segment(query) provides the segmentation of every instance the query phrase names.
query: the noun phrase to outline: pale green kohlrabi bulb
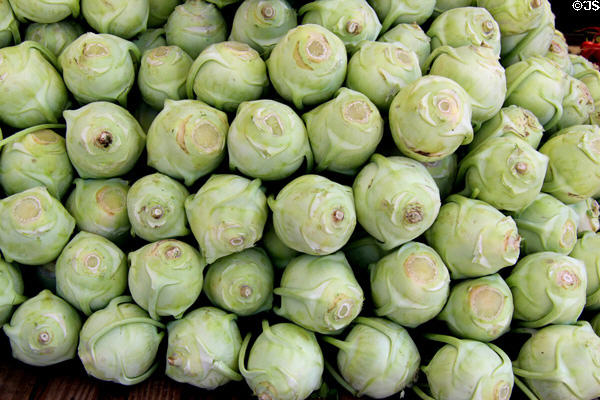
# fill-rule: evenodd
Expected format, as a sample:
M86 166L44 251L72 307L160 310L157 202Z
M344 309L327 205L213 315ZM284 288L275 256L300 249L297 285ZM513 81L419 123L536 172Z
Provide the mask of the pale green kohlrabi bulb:
M0 324L5 324L10 318L16 305L20 304L26 300L26 298L23 294L24 290L23 280L20 269L0 259Z
M156 29L150 29L144 32L137 37L133 42L139 50L142 56L147 50L151 50L163 46L167 46L165 35L165 30L162 28L158 28Z
M147 29L147 25L150 7L149 0L81 0L81 9L83 16L88 24L95 30L100 33L112 34L123 38L128 39Z
M452 193L456 178L458 169L458 156L454 153L440 160L427 162L420 162L428 171L436 183L440 192L441 199L444 199Z
M420 26L414 23L410 24L406 23L404 24L399 24L379 37L378 41L386 42L390 43L397 42L416 53L419 60L419 64L422 70L431 52L431 39L423 30Z
M600 234L590 232L586 232L576 243L573 250L569 255L571 257L581 261L585 264L587 280L586 291L586 308L594 310L600 309L600 253L598 250L600 243Z
M0 19L0 48L6 47L11 45L20 43L21 37L19 30L19 23L13 12L9 0L0 0L0 15L3 15Z
M592 197L570 205L568 206L577 214L577 232L580 237L587 232L597 232L600 228L600 204Z
M148 27L153 28L157 28L163 26L167 21L170 14L174 11L175 7L181 3L181 0L149 0L149 6Z
M436 2L436 0L369 0L370 4L374 9L382 22L382 31L385 32L396 24L405 23L415 23L420 25L424 23L433 13Z
M43 45L57 57L59 56L66 47L84 33L82 26L74 20L69 19L55 23L47 24L34 23L29 25L27 28L25 36L25 40L33 40Z
M562 102L563 114L553 130L559 130L576 125L586 124L590 123L590 118L596 111L593 97L589 89L586 84L579 80L568 75L566 78L569 84L569 89Z
M277 235L274 228L272 220L269 220L266 225L262 239L262 245L276 268L283 268L293 259L297 256L299 252L286 246Z
M544 16L546 0L477 0L477 6L486 8L499 24L502 35L514 35L524 33L538 27Z
M79 0L50 0L46 1L24 0L9 0L10 4L15 15L21 23L29 21L41 23L51 23L58 22L72 15L75 19L79 16L80 8Z

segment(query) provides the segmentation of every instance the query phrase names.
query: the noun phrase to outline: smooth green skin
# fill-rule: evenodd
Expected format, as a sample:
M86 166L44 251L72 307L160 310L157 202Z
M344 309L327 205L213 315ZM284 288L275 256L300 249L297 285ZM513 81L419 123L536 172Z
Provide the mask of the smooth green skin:
M559 131L554 135L540 148L540 152L546 155L550 159L548 169L542 190L552 195L566 204L573 204L593 196L600 191L600 127L593 125L577 125Z
M447 198L431 228L425 234L427 241L442 257L451 273L452 279L471 278L493 274L506 267L514 265L518 260L520 252L520 238L516 223L510 216L506 216L485 202L454 194Z
M56 259L68 241L75 227L75 220L67 211L58 200L51 196L45 187L35 187L0 200L0 249L7 262L15 261L27 265L39 265L47 263Z
M375 151L383 136L384 126L384 121L377 107L368 97L361 93L347 88L340 88L333 99L315 108L302 116L306 124L310 146L314 154L317 171L328 170L344 174L353 175L371 156Z
M63 113L67 125L66 136L66 144L68 156L81 178L111 178L124 175L133 169L144 148L146 135L137 121L126 109L112 103L102 101L92 103L75 110L68 110Z
M206 0L207 2L215 4L217 7L222 8L228 5L234 4L239 2L242 0Z
M274 289L274 293L281 297L281 306L274 309L275 313L309 330L323 334L338 334L360 314L364 299L364 293L356 279L350 265L342 252L338 252L327 256L318 256L302 255L292 260L286 267L283 273L279 287Z
M35 41L43 45L57 57L59 56L66 47L84 33L83 29L79 23L74 20L67 20L56 23L46 24L33 23L27 26L25 36L25 40L30 40Z
M273 222L276 234L286 246L306 254L315 255L326 255L334 253L343 247L348 241L356 225L356 214L353 195L350 187L339 184L321 176L309 174L297 178L290 182L278 193L277 197L270 196L268 200L269 206L273 213Z
M446 11L450 10L454 8L474 6L478 5L476 0L437 0L434 11L433 16L437 16Z
M66 47L57 59L63 71L63 78L66 85L77 101L83 104L101 101L117 102L124 107L127 103L127 96L135 82L135 76L141 55L137 46L131 42L110 34L97 34L88 31Z
M459 337L487 342L497 339L509 330L514 308L512 294L507 283L497 274L474 279L462 281L452 288L448 301L439 315L439 319L446 321L451 332Z
M179 100L186 98L186 90L185 86L188 74L193 61L182 49L176 46L160 46L143 53L138 78L138 85L144 101L153 107L158 110L162 110L166 99Z
M293 109L282 103L267 99L240 103L228 133L227 144L229 159L229 165L232 170L238 170L245 175L265 180L280 180L286 178L299 169L306 159L307 170L311 170L313 163L313 156L309 142L306 128L301 118L295 113Z
M148 0L81 0L81 10L84 17L88 24L95 30L100 33L112 34L123 38L128 39L147 29L147 25L150 5Z
M563 99L562 105L563 107L563 113L560 119L554 129L559 130L576 125L589 124L591 115L596 111L595 108L594 99L589 89L584 82L570 76L565 77L569 84L569 89L566 96Z
M369 5L366 0L322 0L311 2L303 5L298 11L299 15L302 16L302 24L319 24L338 36L344 43L348 52L352 53L357 50L361 41L375 41L379 35L382 26L374 10Z
M420 25L424 23L433 13L436 2L436 0L369 0L370 4L376 12L382 22L382 32L386 32L395 25L402 23L415 23Z
M577 228L578 218L576 212L553 197L544 193L540 193L534 201L529 206L513 215L518 228L519 233L522 238L521 245L522 254L525 255L544 251L548 251L568 255L573 249L577 240Z
M381 243L371 236L368 235L359 239L349 242L342 250L350 264L355 270L359 276L362 274L367 273L370 265L376 263L386 255L390 254L390 251L384 250L382 247Z
M506 281L512 291L515 309L514 318L520 320L520 324L525 327L536 328L551 324L572 324L576 322L586 303L587 274L584 262L562 254L550 252L540 252L523 257L517 264Z
M364 94L383 111L387 110L395 97L401 90L417 80L421 77L421 69L416 53L397 42L363 42L351 58L349 62L346 80L346 86Z
M32 128L12 135L3 147L0 159L0 183L6 194L11 195L38 186L45 186L53 197L61 199L69 189L73 180L73 169L67 154L65 139L51 130ZM0 142L0 147L5 143Z
M149 13L147 25L150 28L155 28L162 27L167 21L170 14L174 11L175 7L181 3L181 0L149 0Z
M10 318L13 312L14 306L23 303L27 298L23 295L24 289L24 285L20 269L0 259L0 324L4 325Z
M417 374L420 361L420 355L416 346L409 334L402 326L380 318L372 318L358 317L355 324L346 337L344 341L327 336L322 338L326 342L338 348L337 365L345 384L355 391L358 397L365 395L374 398L386 398L399 392L414 381Z
M15 15L20 22L27 22L29 21L41 23L53 23L58 22L72 15L75 19L79 16L80 8L79 0L46 0L42 1L32 0L8 0Z
M214 305L240 316L247 316L270 310L272 306L273 297L274 271L271 262L264 251L259 248L252 248L223 257L210 265L207 271L204 283L204 292Z
M587 232L578 240L569 256L581 261L585 264L587 280L586 291L586 308L593 310L600 310L600 252L598 251L600 244L600 234L591 232Z
M76 310L65 301L53 294L48 290L43 290L36 296L27 300L19 306L12 316L10 323L4 324L3 328L10 341L13 357L29 365L36 366L50 366L74 358L82 322Z
M522 139L536 149L538 148L544 132L544 129L532 112L524 108L514 105L503 108L493 117L482 124L480 128L475 133L474 138L469 147L472 150L488 139L496 137L513 136Z
M201 0L187 0L184 4L178 5L170 15L165 26L166 38L168 44L178 46L194 59L206 48L212 44L226 41L227 27L225 20L219 11L214 5Z
M594 198L589 198L568 206L577 214L577 232L580 237L587 232L597 232L600 228L600 205Z
M472 114L472 108L469 94L457 83L448 78L440 76L429 75L420 78L400 91L390 104L389 115L390 130L395 143L402 154L419 161L437 161L449 156L457 150L459 146L469 144L473 138L473 129L471 124Z
M244 43L236 42L221 42L209 46L196 58L190 69L187 77L186 88L188 98L196 98L223 111L230 112L236 111L240 103L259 99L265 91L269 84L266 65L257 51Z
M149 29L144 32L137 37L133 42L139 50L142 55L147 51L163 46L167 46L165 35L165 31L162 27L155 29Z
M555 325L546 327L538 331L524 344L519 353L517 360L513 363L515 375L522 377L538 398L550 400L572 400L597 398L600 394L600 383L598 379L600 372L600 339L594 332L588 322L580 321L573 325Z
M518 211L523 209L533 202L541 190L548 167L549 157L537 151L527 143L515 137L508 136L504 137L491 138L467 154L460 162L457 177L458 182L464 181L466 187L460 194L487 202L499 210Z
M580 55L570 54L569 57L572 63L573 67L573 71L572 76L578 78L581 74L596 70L597 72L597 69L593 63L584 57Z
M455 183L458 167L458 156L454 153L440 160L428 162L421 162L421 163L431 175L439 189L441 199L444 199L452 193L454 184Z
M0 48L6 47L12 44L16 44L20 43L21 39L19 28L19 23L14 14L8 0L0 0L0 15L3 15L0 19Z
M55 270L57 294L88 316L93 312L106 307L111 300L123 294L127 287L127 262L125 254L117 246L107 239L95 234L81 231L71 240L63 250L56 262Z
M137 250L128 254L129 265L128 282L130 291L135 302L145 309L153 319L159 320L161 316L171 316L177 319L181 318L186 310L196 301L201 292L203 283L203 273L206 263L202 255L193 247L183 242L173 239L168 239L148 244Z
M370 266L370 275L371 291L375 308L375 314L389 319L405 327L414 328L432 319L439 314L448 298L450 278L448 270L440 257L432 247L416 242L408 242L392 253L385 256Z
M423 68L427 59L431 52L431 39L423 30L419 25L406 23L407 24L399 24L394 27L381 36L378 41L391 43L398 42L416 53L418 58L420 67Z
M127 195L127 210L132 229L132 235L140 237L150 242L187 235L190 233L185 214L184 203L189 194L184 185L163 174L155 173L138 179L131 187Z
M498 24L487 10L483 8L465 6L453 8L444 12L435 19L426 34L431 37L431 49L434 50L439 47L444 46L458 47L469 45L488 47L492 49L495 55L499 55L501 47L500 30Z
M185 202L185 209L190 227L208 263L212 263L221 257L252 247L261 239L268 213L266 196L261 189L261 182L258 178L252 181L235 175L223 174L213 174L196 194L189 196Z
M268 58L272 50L279 41L287 32L297 26L297 18L296 11L289 4L286 0L245 0L238 8L235 14L229 39L235 41L246 43L259 52L262 57Z
M546 0L540 1L506 0L477 0L477 6L486 8L498 23L502 35L514 35L524 33L538 27L543 18Z
M425 374L433 397L440 400L461 399L491 399L506 400L510 398L514 382L511 359L501 349L492 344L471 340L464 340L442 335L428 335L428 338L446 344L436 352L428 365L421 368Z
M434 222L438 214L441 204L439 190L435 182L425 167L416 161L403 157L386 157L376 154L371 157L371 162L364 167L356 177L353 186L357 217L359 223L369 234L382 243L382 249L390 250L416 238L426 231Z
M568 45L564 36L560 31L556 30L553 39L545 56L558 64L563 71L570 75L573 75L573 65L570 58L569 53Z
M562 103L569 90L569 83L564 72L553 62L545 58L535 56L509 66L505 71L506 75L507 89L505 106L517 105L527 109L534 113L546 130L552 129L560 120L563 114L563 107Z
M56 60L52 53L37 42L25 41L18 45L0 49L0 74L3 78L0 82L0 91L3 95L0 99L0 121L15 128L23 129L42 124L58 122L64 109L69 105L68 95L65 85L55 67L57 65ZM30 79L35 76L39 79Z
M271 219L265 227L262 239L262 245L276 268L283 268L294 258L299 255L297 251L286 246L277 235Z
M120 242L128 236L131 228L127 212L127 194L129 187L128 182L117 178L105 180L83 180L78 178L74 181L75 187L67 199L65 206L69 212L76 220L77 227L81 230L100 235L114 242Z
M133 385L141 382L150 377L158 365L154 363L159 345L164 335L164 325L150 318L146 312L138 306L132 303L131 297L123 296L112 300L107 307L91 315L85 322L81 330L78 351L79 357L88 374L100 380L115 382L124 385Z
M271 83L280 96L294 104L296 108L301 110L308 106L316 105L330 99L342 85L346 76L347 66L347 56L344 44L340 38L320 25L312 24L305 24L289 30L273 49L269 58L266 62Z
M213 390L233 380L238 382L244 378L238 373L237 361L242 342L240 332L235 321L236 316L213 307L202 307L188 313L182 319L171 322L167 325L168 333L168 345L166 359L166 375L177 382L187 383L203 389Z
M240 351L238 361L239 369L246 382L252 390L255 396L266 399L295 400L308 398L310 394L321 386L324 364L323 355L314 334L302 328L290 323L281 323L270 326L267 321L263 320L262 325L263 331L258 337L250 350L247 363L244 362L250 339L250 333L245 338Z
M499 61L498 55L490 48L469 45L455 48L447 46L441 46L432 51L425 68L433 75L443 76L457 82L470 96L472 112L472 121L475 127L488 120L498 113L502 107L506 96L506 78L505 71Z

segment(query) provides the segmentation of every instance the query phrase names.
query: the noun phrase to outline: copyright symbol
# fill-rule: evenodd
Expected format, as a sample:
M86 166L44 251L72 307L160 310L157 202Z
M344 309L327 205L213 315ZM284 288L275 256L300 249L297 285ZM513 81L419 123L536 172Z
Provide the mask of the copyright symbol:
M577 0L575 0L572 4L573 9L576 11L580 11L583 7L583 3L581 1Z

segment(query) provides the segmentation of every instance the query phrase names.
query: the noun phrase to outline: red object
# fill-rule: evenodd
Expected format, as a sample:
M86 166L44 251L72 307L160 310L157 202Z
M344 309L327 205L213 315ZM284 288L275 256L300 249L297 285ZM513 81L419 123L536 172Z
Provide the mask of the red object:
M581 55L591 61L595 63L600 63L600 27L589 27L580 30L581 32L585 32L591 34L593 39L584 41L581 45Z

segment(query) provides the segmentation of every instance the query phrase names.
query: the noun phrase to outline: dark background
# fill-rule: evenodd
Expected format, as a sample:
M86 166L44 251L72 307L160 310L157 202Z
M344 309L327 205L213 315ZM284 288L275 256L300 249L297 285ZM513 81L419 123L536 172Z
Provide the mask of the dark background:
M591 39L591 35L579 31L585 28L595 26L600 26L600 0L581 0L580 3L585 7L579 11L574 11L573 4L576 0L553 0L551 3L552 9L556 17L556 28L568 36L569 44L574 45L578 45L582 41L586 39Z

